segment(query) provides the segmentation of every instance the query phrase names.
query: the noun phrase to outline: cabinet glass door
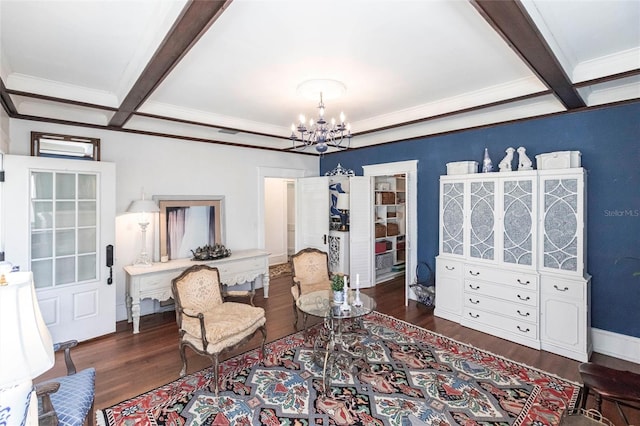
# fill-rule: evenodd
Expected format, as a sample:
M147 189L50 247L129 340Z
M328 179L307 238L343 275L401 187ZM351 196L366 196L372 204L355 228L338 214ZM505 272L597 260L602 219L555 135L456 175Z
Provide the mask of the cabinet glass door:
M456 182L454 183L444 183L442 187L442 221L441 219L442 246L441 253L445 253L454 254L462 256L464 253L464 182Z
M473 258L490 260L494 260L495 236L494 228L495 224L494 218L495 212L495 181L479 181L477 182L471 182L470 189L470 256Z
M543 267L565 271L577 271L578 267L578 209L579 203L578 180L574 178L548 179L544 181L544 216L543 225L544 229L543 250Z
M534 211L533 182L530 180L509 180L503 182L503 191L502 195L503 209L503 245L502 250L503 262L513 264L533 266L533 227Z

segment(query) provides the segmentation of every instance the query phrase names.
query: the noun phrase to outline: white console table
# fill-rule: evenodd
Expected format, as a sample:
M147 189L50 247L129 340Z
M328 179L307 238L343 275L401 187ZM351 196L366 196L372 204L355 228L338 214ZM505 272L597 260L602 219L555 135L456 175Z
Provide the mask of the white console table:
M269 273L268 252L256 249L235 251L227 258L208 261L193 261L189 259L178 259L163 263L154 263L149 267L143 267L130 265L123 267L127 274L126 298L128 322L133 322L133 334L139 333L140 301L147 298L162 301L172 297L171 282L186 269L195 264L205 264L219 269L221 282L228 287L251 282L251 290L249 294L253 298L255 280L261 275L264 292L264 297L268 299L269 279Z

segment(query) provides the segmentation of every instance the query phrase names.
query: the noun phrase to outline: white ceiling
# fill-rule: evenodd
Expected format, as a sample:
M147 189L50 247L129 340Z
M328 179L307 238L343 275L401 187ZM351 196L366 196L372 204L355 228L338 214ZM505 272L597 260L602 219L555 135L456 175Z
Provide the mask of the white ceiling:
M473 0L236 0L232 1L138 0L0 0L0 98L10 117L41 120L283 150L291 148L290 125L300 113L314 118L317 103L297 95L296 88L305 80L317 78L340 80L347 88L344 96L326 101L328 118L344 111L353 128L353 148L640 98L640 0Z

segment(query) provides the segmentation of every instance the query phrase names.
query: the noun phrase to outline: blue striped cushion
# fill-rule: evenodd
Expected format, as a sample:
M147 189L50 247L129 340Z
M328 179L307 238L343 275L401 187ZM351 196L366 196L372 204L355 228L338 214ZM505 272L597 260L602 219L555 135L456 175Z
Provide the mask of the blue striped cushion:
M95 368L87 368L73 375L56 378L50 381L60 383L60 387L58 391L51 394L51 400L59 420L60 426L73 426L82 425L93 403L95 388Z

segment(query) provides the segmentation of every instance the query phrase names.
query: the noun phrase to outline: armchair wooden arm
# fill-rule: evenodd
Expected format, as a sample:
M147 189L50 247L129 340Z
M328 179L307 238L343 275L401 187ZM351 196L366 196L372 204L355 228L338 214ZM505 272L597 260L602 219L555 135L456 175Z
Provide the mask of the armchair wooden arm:
M70 349L77 346L78 342L77 340L72 340L68 341L54 344L54 351L56 352L64 350L64 355L65 363L67 370L67 375L76 374L76 368L71 357Z
M58 425L58 419L55 410L51 401L51 394L58 391L61 383L55 382L44 383L35 385L36 393L38 400L42 402L39 407L38 420L39 425L45 425L54 426Z

